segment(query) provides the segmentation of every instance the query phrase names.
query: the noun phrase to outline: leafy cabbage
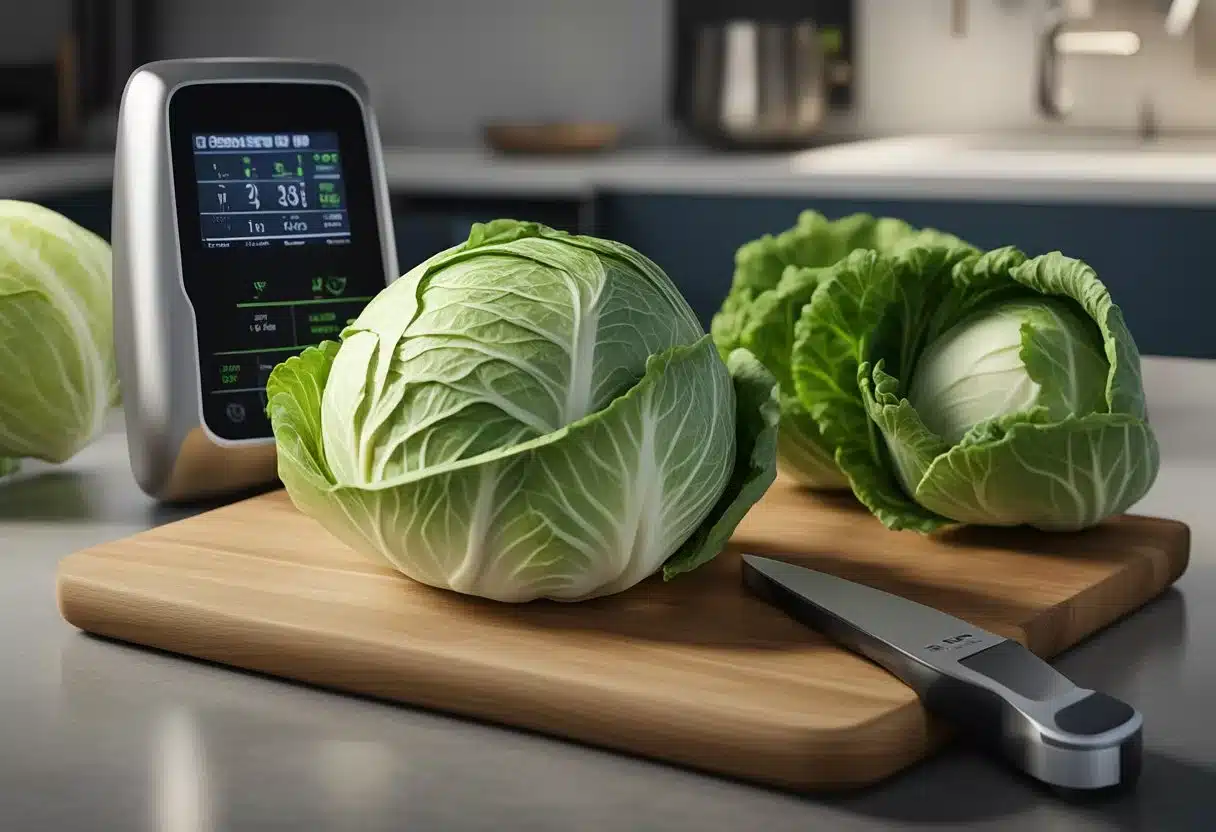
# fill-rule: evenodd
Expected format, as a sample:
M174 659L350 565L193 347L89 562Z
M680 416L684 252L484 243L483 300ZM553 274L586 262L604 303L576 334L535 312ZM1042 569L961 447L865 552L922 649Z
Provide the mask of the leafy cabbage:
M119 400L112 327L111 247L101 238L48 208L25 202L0 199L0 474L13 471L22 457L61 463L71 457L100 433L108 409Z
M792 373L798 399L815 422L857 497L888 527L930 531L952 523L1033 526L1049 530L1080 530L1128 508L1150 489L1159 468L1159 448L1147 418L1137 349L1119 309L1090 266L1056 252L1031 259L1012 247L979 254L964 245L924 245L894 255L859 249L825 272L795 326Z
M917 230L902 220L855 214L832 221L814 211L801 212L795 226L775 236L769 234L743 245L737 252L731 290L712 322L711 332L723 358L739 347L749 349L778 379L781 417L778 441L778 464L784 474L806 486L822 490L848 488L849 481L836 464L831 446L824 439L819 427L797 395L792 374L792 356L795 328L805 305L809 303L826 269L859 248L894 253L923 244L963 245L957 237L932 229Z
M433 256L382 291L341 335L277 366L268 381L268 411L278 446L279 474L295 504L340 539L426 584L503 601L519 602L544 597L569 602L622 591L661 569L668 578L711 560L775 476L776 386L772 375L744 348L721 357L678 291L659 267L629 247L606 240L558 232L537 224L502 220L474 226L466 242Z

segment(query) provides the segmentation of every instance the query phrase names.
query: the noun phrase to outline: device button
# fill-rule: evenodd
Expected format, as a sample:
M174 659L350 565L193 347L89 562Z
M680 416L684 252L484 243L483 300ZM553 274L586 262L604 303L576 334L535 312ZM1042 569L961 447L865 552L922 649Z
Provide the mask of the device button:
M1061 709L1055 716L1055 722L1060 729L1074 734L1087 735L1095 735L1114 729L1125 723L1134 716L1135 712L1130 705L1100 692L1094 692L1085 698Z
M261 393L255 390L246 390L215 397L207 402L209 409L205 413L205 418L211 430L219 437L225 440L239 440L255 438L267 438L271 434L265 407L261 400Z

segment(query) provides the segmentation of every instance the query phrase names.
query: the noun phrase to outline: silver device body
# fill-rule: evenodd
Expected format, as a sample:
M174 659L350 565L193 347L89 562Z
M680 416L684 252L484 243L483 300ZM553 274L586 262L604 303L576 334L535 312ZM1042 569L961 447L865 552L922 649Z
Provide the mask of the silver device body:
M1086 791L1134 784L1140 771L1142 717L1133 707L1109 696L1079 687L1020 644L929 607L879 590L780 560L744 554L743 573L745 586L804 624L882 666L914 689L929 711L958 726L1034 778L1059 789Z
M348 91L360 104L367 139L386 285L398 276L391 212L378 130L365 83L354 71L340 65L292 60L232 59L195 59L152 62L137 69L128 80L120 105L114 174L112 235L114 287L114 333L132 471L143 492L164 501L186 500L249 488L273 481L277 473L273 437L229 441L213 434L203 419L199 373L200 359L193 309L184 286L168 116L172 95L187 85L244 82L314 83L336 85Z

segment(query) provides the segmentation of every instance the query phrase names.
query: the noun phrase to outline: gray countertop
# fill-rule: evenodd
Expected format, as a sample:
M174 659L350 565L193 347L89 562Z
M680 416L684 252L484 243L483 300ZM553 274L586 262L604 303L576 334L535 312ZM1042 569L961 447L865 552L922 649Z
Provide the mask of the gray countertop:
M1108 691L1135 704L1145 715L1146 760L1138 791L1113 801L1073 805L1024 782L990 760L953 747L878 787L844 796L801 796L777 792L546 738L420 711L347 697L87 637L60 620L55 604L54 577L58 559L79 548L118 538L186 515L192 510L159 508L139 493L127 468L124 439L118 418L98 441L62 467L33 464L0 487L0 760L0 828L6 832L284 830L664 830L862 830L895 829L1042 830L1200 830L1216 825L1216 721L1208 709L1216 697L1216 512L1211 508L1216 476L1216 362L1146 358L1146 387L1164 458L1158 482L1136 511L1181 519L1193 527L1192 565L1173 591L1062 657L1057 665L1080 684Z
M463 194L574 198L616 192L710 195L782 196L905 199L1021 200L1216 205L1216 138L1166 138L1147 144L1134 137L1043 131L1001 134L923 135L848 142L796 152L767 153L717 152L690 146L623 149L605 154L542 157L498 154L482 148L433 148L385 147L386 178L391 190L416 194ZM27 197L109 186L114 168L111 153L79 153L24 157L0 161L0 198Z

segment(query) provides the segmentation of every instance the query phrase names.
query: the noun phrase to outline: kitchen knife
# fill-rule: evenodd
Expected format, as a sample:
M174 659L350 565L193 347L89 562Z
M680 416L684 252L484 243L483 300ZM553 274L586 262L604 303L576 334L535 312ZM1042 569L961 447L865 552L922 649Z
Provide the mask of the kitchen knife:
M743 555L744 586L795 619L882 666L914 689L928 710L959 727L1033 777L1057 789L1092 790L1133 785L1140 770L1142 716L1133 707L1111 696L1079 687L1020 644L929 607L873 588L773 558Z

